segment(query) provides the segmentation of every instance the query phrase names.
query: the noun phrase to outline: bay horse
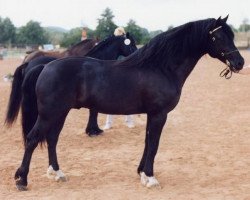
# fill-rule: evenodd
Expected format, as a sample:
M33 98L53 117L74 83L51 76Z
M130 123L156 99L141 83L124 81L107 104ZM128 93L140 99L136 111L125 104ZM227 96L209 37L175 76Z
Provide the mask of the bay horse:
M83 55L104 60L113 60L117 59L120 55L127 56L134 52L137 49L134 38L128 33L123 36L111 36L105 39L92 48L88 53ZM11 92L9 100L5 122L10 127L16 119L20 108L22 97L22 91L21 87L26 75L29 71L38 65L45 64L57 59L54 57L41 56L30 61L25 67L19 66L16 70L14 74L14 80L13 80ZM103 132L99 127L97 123L97 119L98 113L94 110L90 109L90 115L88 124L85 131L90 136L98 135ZM35 90L35 84L31 84L30 87ZM125 44L125 41L129 43ZM29 123L32 124L32 122Z
M61 51L47 51L37 50L30 52L29 51L25 58L24 57L23 64L26 63L27 63L36 58L44 56L59 58L71 56L83 56L98 43L98 40L92 39L86 39L72 46L64 51L60 52Z
M236 73L241 70L244 64L244 60L235 46L233 41L234 35L229 25L226 24L228 17L215 19L211 18L187 23L171 30L160 34L152 39L149 43L126 58L121 61L106 61L90 58L71 57L56 60L46 65L36 80L33 77L32 73L39 73L40 69L36 68L26 78L24 85L24 92L26 80L28 85L32 82L37 86L34 94L26 93L24 97L25 106L24 110L29 109L30 96L33 95L37 98L37 107L38 111L35 124L28 134L24 135L25 151L21 165L17 170L15 174L16 185L19 190L23 190L27 189L27 178L31 159L33 152L39 143L47 142L49 157L50 172L53 171L58 179L64 179L65 177L59 167L57 159L56 147L59 135L64 124L66 117L71 109L87 108L92 109L105 114L120 114L125 115L132 114L147 113L147 118L145 144L144 151L139 165L137 171L141 178L141 183L147 187L152 187L160 184L154 176L153 168L154 160L157 151L162 130L167 118L168 113L174 109L178 103L181 95L182 87L198 61L203 55L208 54L226 64L231 71ZM28 120L33 110L29 110L24 117Z

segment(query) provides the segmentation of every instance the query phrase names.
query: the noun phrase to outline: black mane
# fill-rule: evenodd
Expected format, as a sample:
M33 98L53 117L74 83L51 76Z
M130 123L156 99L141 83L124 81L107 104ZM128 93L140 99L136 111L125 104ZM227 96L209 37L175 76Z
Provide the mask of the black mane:
M144 46L122 61L118 62L118 66L131 66L153 68L163 68L170 67L173 62L174 64L176 60L183 60L179 58L181 58L185 55L189 55L194 52L201 51L201 48L203 48L207 41L209 31L213 29L215 25L216 19L209 18L209 19L192 22L190 22L162 33L151 39L149 43ZM233 33L229 26L224 22L223 27L229 35L233 36Z

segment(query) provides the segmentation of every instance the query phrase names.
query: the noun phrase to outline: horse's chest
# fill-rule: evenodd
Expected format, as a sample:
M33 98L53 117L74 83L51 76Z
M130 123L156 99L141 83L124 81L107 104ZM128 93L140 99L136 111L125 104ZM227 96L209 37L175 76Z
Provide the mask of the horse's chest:
M166 104L166 107L168 111L169 112L175 108L179 102L180 97L181 96L177 94L175 95L174 95L170 98L168 100Z
M148 104L152 104L150 106L152 110L165 110L168 112L169 112L175 108L178 103L180 98L180 94L175 90L167 89L169 90L162 90L156 91L153 93L151 93L150 97L146 98L148 102Z
M159 94L158 100L159 106L161 106L165 108L168 112L175 108L178 103L180 98L180 94L179 94L174 90L165 90L165 91L161 93L163 94Z

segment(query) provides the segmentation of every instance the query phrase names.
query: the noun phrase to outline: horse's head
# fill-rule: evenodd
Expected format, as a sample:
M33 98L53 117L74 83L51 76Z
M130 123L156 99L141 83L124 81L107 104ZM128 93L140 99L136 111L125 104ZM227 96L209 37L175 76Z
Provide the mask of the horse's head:
M119 37L120 49L122 54L120 55L124 56L127 56L131 54L135 51L137 50L137 49L134 38L127 32L126 35L121 36L117 36L115 37Z
M212 27L209 32L208 51L209 55L213 57L218 59L224 63L229 67L231 71L236 72L237 72L242 69L242 68L244 64L244 60L242 56L240 54L234 43L234 35L229 25L226 24L226 23L228 16L223 19L222 20L220 16L217 20L216 19Z

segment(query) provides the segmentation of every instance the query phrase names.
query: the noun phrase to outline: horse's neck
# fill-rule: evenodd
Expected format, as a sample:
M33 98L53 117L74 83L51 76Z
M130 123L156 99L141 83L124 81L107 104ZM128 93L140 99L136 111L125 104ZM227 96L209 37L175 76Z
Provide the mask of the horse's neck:
M99 59L106 60L113 60L117 59L119 55L118 48L116 45L111 45L107 46L104 46L95 51L90 53L91 54L87 54L87 56Z
M191 49L193 50L191 51L187 51L186 54L179 57L177 64L172 64L174 65L170 67L172 72L173 73L174 73L177 79L180 86L181 87L183 86L187 78L190 74L196 65L199 60L206 52L207 51L205 47L207 46L206 41L203 39L202 38L200 42L196 41L196 43L194 44L192 43L191 42L189 47L186 48Z
M63 53L63 57L70 56L84 56L94 47L95 43L94 41L90 41L87 43L81 44L81 46L77 46L71 47L72 48L65 50L67 51L61 52Z
M191 73L194 68L199 60L201 58L202 54L191 57L188 57L185 59L179 64L178 63L178 67L175 67L172 71L171 69L171 73L173 73L175 78L176 78L178 86L180 87L180 89L182 88L187 78Z
M91 48L87 47L89 48L74 49L67 50L64 52L63 53L64 56L85 56L86 54Z

